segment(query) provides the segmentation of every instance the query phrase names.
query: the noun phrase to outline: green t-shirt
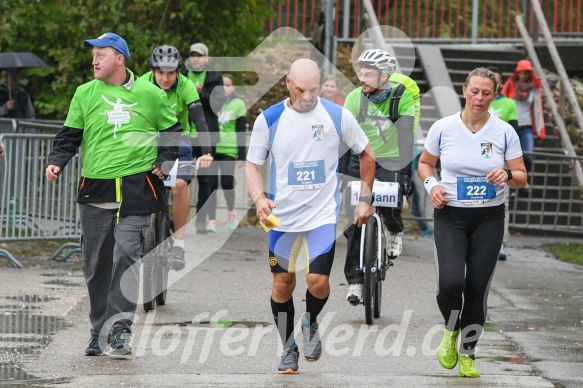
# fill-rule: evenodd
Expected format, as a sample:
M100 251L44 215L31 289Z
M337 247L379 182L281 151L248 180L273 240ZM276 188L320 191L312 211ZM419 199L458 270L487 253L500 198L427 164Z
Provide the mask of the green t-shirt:
M239 98L235 98L228 101L223 106L219 112L218 116L219 134L220 139L216 147L216 153L226 155L232 157L237 158L238 154L238 149L236 127L236 119L242 117L246 117L246 107L244 101Z
M361 127L367 136L375 154L375 158L399 158L398 137L397 130L394 124L389 122L389 120L375 120L375 122L369 118L366 118L363 123L360 123ZM398 113L399 117L407 115L415 118L415 104L413 96L406 90L403 93L399 102ZM360 107L362 90L362 86L349 93L345 101L344 108L348 109L357 119L360 111ZM379 103L375 103L369 100L368 109L368 114L376 116L388 116L391 96ZM398 83L390 82L392 88L391 95L394 93ZM380 135L379 128L383 129L383 133L387 142L385 143Z
M205 84L204 83L206 78L206 71L201 71L203 72L197 73L192 71L188 71L187 74L187 78L192 81L193 85L196 87L197 84L201 86Z
M179 74L177 78L178 81L175 87L171 88L166 92L171 109L173 110L178 120L183 126L184 133L189 134L193 137L197 137L196 133L195 126L190 124L189 117L188 105L200 99L198 92L194 84L187 79L184 75ZM151 71L139 77L152 83L158 87L154 82L154 76Z
M81 156L83 164L82 175L87 178L100 179L112 179L131 175L150 170L157 156L157 139L160 131L167 129L176 124L177 120L170 107L165 93L154 85L139 78L134 80L130 71L130 82L119 86L111 85L96 79L78 87L71 102L69 111L64 126L83 130L81 149Z
M500 119L508 123L510 121L514 120L518 120L517 110L515 101L502 95L498 95L491 103L489 108L489 112Z

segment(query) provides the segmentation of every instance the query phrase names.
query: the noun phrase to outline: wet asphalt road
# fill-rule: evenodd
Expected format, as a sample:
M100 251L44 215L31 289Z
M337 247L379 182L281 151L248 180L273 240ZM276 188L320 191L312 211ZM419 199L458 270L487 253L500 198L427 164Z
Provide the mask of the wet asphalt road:
M222 224L218 233L205 236L196 235L192 224L187 235L187 270L172 273L167 305L147 314L140 307L134 329L134 356L127 360L85 356L83 351L89 338L88 303L81 273L66 273L48 270L19 270L6 268L0 269L2 321L0 385L22 383L40 386L82 387L91 386L284 386L288 387L385 386L435 386L578 387L583 385L583 267L559 262L536 247L543 241L539 238L512 237L508 247L508 261L499 263L491 289L486 330L479 344L476 364L482 375L479 379L459 378L456 369L446 370L440 367L435 356L441 333L440 316L435 300L435 278L432 240L405 236L402 255L390 270L384 286L382 315L371 327L364 323L364 306L354 307L345 302L346 284L342 273L345 239L338 238L335 264L331 278L332 291L329 301L319 318L325 353L317 363L300 362L300 375L284 376L275 374L280 350L269 306L271 280L266 251L266 235L262 229L240 228L230 235ZM304 272L299 272L294 299L297 317L304 309L305 289Z

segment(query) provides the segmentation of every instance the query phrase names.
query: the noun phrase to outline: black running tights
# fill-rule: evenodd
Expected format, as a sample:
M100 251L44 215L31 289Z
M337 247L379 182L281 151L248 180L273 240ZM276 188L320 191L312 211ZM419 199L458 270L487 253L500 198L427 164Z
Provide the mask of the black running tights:
M461 329L461 345L460 353L473 354L477 342L482 332L486 317L488 293L501 246L504 232L504 204L495 207L465 208L446 206L442 209L434 209L435 261L438 287L437 302L444 319L446 327L450 331Z

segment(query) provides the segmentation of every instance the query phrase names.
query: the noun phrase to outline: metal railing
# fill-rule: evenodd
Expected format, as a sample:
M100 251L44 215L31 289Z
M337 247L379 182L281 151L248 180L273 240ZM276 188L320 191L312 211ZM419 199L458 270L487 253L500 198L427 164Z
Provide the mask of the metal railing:
M532 11L525 0L456 0L446 1L424 0L398 1L382 0L370 0L379 24L398 28L414 41L452 41L470 43L501 41L518 43L521 39L517 26L513 23L515 15L523 14L530 20L532 16ZM285 0L271 3L275 12L273 18L266 22L269 34L280 27L292 27L298 30L305 36L310 37L317 29L324 0ZM554 40L567 41L583 40L582 0L540 0L540 6L544 12ZM332 0L334 4L334 34L340 41L353 41L360 33L358 23L363 4L360 0ZM536 23L531 23L531 34L536 35L538 31Z
M50 151L54 135L23 133L0 134L5 150L5 157L0 160L0 225L0 241L53 240L62 240L80 237L80 227L76 208L77 184L81 169L81 162L78 154L71 160L57 182L51 183L47 181L44 175L47 157ZM13 256L4 251L0 255L8 258L16 268L20 265Z
M544 153L524 153L531 156L537 173L529 176L529 189L512 190L510 208L510 227L519 230L534 233L547 233L556 232L564 235L583 236L583 191L575 183L577 179L574 166L583 161L583 157Z

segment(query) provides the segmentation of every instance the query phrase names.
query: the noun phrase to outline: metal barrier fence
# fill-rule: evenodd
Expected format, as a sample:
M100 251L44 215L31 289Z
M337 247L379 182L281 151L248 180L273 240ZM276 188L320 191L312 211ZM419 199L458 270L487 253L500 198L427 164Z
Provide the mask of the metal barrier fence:
M5 148L5 157L0 160L0 175L1 179L0 196L0 220L1 226L0 241L51 240L62 240L80 237L80 228L76 207L77 185L81 170L81 162L78 154L72 159L56 182L48 182L44 175L47 157L50 151L54 135L23 133L8 133L0 135ZM6 257L15 264L10 255L3 252Z
M582 188L577 186L574 165L583 162L583 157L572 157L559 154L524 152L532 157L535 173L529 175L529 188L511 191L509 227L518 230L536 233L556 233L583 237L583 193Z
M16 120L12 119L4 118L0 118L0 133L11 133L15 132L17 127L17 123Z

